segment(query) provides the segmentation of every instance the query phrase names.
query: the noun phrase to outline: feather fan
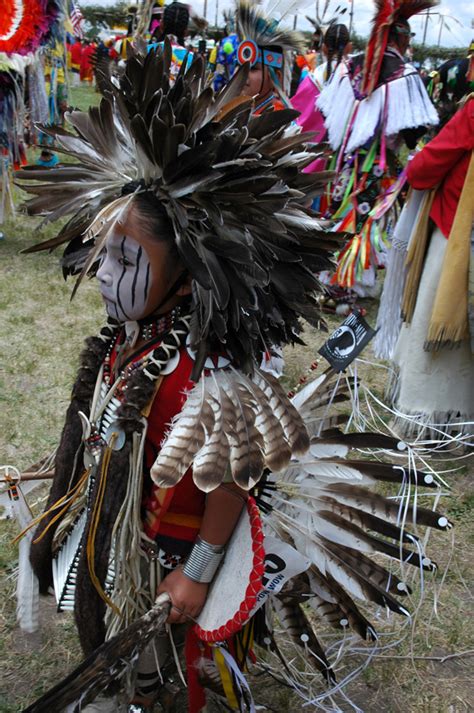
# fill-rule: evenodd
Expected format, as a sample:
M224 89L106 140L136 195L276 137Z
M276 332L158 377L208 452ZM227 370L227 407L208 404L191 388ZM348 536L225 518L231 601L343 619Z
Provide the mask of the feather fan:
M291 457L305 452L310 444L305 425L276 378L256 368L253 378L247 377L233 369L220 369L203 376L190 393L181 411L176 418L151 470L151 477L159 487L170 487L179 482L189 468L193 464L193 478L200 489L207 493L221 485L228 462L234 481L244 489L250 489L258 482L265 468L280 470L288 465Z
M363 638L376 639L375 629L356 604L355 600L383 607L403 616L410 615L407 609L399 600L411 592L403 576L399 576L387 562L400 562L404 565L433 572L436 566L425 554L418 529L425 526L445 531L452 526L444 515L395 497L407 482L415 491L418 486L432 488L437 486L431 474L413 473L399 464L408 446L395 438L375 433L344 433L332 425L331 406L342 396L347 397L348 382L328 370L293 397L293 403L312 436L309 451L292 459L288 466L274 477L266 475L257 489L257 501L261 507L266 528L294 547L312 563L309 570L286 584L281 594L270 599L282 623L296 641L301 635L301 606L306 602L317 616L338 629L351 628ZM308 639L317 655L318 665L325 675L330 675L330 666L314 641L312 629ZM387 497L374 490L378 482L395 485L394 497ZM398 457L398 463L384 462L390 451ZM305 618L305 629L312 624Z
M169 613L170 601L167 594L163 593L157 599L154 606L146 613L113 638L105 642L91 654L71 673L23 711L23 713L49 713L66 709L72 713L78 713L100 693L107 689L110 683L124 675L132 663L136 661L140 653L164 626Z

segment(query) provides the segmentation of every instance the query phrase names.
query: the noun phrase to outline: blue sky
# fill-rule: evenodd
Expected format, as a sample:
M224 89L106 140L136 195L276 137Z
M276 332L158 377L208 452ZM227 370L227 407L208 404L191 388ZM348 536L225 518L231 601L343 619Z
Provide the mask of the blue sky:
M441 13L432 16L428 22L427 35L426 39L428 44L437 44L441 28L441 42L442 46L467 47L474 36L474 30L472 26L474 15L474 0L442 0L441 4L432 13ZM374 5L373 0L354 0L354 27L360 35L367 35L370 30L370 22L373 12ZM215 17L216 7L216 1L219 3L219 14L222 18L222 10L233 6L231 0L207 0L207 18L213 22ZM415 41L421 42L423 35L426 19L423 15L412 19L412 28L416 35ZM304 16L314 14L315 3L311 3L299 14L297 28L302 29L311 29ZM79 5L98 3L105 5L112 4L115 0L79 0ZM339 5L349 7L349 0L330 0L330 11ZM192 4L198 13L203 13L204 0L192 0ZM321 0L320 5L324 5L324 0ZM288 24L292 24L291 17Z

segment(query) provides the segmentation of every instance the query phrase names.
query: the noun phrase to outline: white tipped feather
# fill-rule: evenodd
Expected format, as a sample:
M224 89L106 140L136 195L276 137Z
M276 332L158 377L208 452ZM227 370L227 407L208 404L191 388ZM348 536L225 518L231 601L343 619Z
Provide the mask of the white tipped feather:
M328 372L324 372L314 380L304 386L298 393L293 396L291 400L296 409L301 412L303 408L313 397L316 392L320 387L328 378Z
M18 623L21 629L29 633L33 633L38 629L39 621L39 584L36 576L29 561L30 545L34 535L34 530L32 529L19 541L19 569L16 594L17 598L17 607L16 611ZM19 484L15 488L15 495L11 496L12 508L21 531L29 525L33 517Z
M230 461L230 468L235 482L245 489L253 487L260 478L266 466L279 470L287 467L292 456L307 449L309 442L308 435L301 419L277 380L270 375L257 370L253 380L231 368L212 371L210 376L203 376L190 393L182 410L176 418L151 471L151 478L162 487L170 487L176 484L194 463L194 479L199 488L206 492L218 487L225 475L224 461Z
M372 491L378 480L393 482L395 495L406 476L403 466L369 460L360 460L348 454L357 449L376 452L379 461L383 450L383 442L372 433L359 433L352 438L331 427L334 418L331 407L333 400L339 400L347 385L345 380L330 381L329 374L322 374L293 398L293 404L304 418L310 432L318 433L314 426L323 421L329 429L319 442L317 434L312 438L309 452L292 459L289 466L276 477L276 488L262 493L273 509L263 517L273 533L277 533L311 561L316 575L308 580L314 594L315 611L333 625L339 626L339 616L362 636L374 635L374 630L364 616L360 614L351 598L386 607L399 614L406 614L407 610L399 604L397 597L407 594L408 590L392 571L381 565L379 558L401 560L417 567L421 566L416 537L405 530L404 521L400 522L400 507L408 523L442 529L450 524L437 513L414 506L400 504L396 498L386 497ZM319 410L321 418L313 418Z
M191 391L182 410L173 421L171 430L151 470L151 476L155 483L161 487L170 487L176 485L182 478L192 463L194 458L204 444L206 433L210 433L214 423L214 411L206 395L207 380L203 377Z
M288 17L288 16L300 14L302 10L310 5L314 5L313 0L269 0L262 8L265 14L270 18L277 17L281 20Z

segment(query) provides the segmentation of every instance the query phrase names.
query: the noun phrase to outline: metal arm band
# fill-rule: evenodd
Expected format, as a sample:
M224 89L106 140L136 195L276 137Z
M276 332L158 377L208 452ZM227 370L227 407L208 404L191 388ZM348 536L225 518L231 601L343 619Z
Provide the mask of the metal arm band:
M205 541L198 537L187 559L182 571L186 576L195 581L201 583L210 583L214 576L225 553L225 548L220 545L213 545Z

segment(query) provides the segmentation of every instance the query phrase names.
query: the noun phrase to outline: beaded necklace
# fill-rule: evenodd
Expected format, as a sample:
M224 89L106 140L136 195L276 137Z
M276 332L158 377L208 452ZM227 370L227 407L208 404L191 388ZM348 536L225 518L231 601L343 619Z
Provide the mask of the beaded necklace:
M182 310L181 306L177 306L165 314L153 316L140 322L140 330L139 337L147 341L161 337L171 329L177 319L181 316Z
M147 342L160 339L172 329L176 321L181 317L182 309L178 306L163 315L157 315L142 321L139 325L140 329L138 338ZM120 372L120 381L117 387L117 395L119 399L127 389L127 382L132 374L138 369L147 361L148 356L146 355L140 359L131 362L124 366ZM113 352L118 346L118 340L121 334L117 334L116 338L112 340L107 351L104 359L103 380L108 387L113 382L111 365Z

